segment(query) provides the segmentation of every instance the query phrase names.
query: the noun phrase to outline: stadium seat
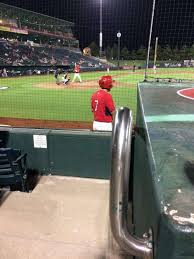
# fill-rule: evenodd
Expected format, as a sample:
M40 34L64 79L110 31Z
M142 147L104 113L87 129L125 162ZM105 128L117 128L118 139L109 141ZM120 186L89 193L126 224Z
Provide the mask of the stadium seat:
M26 160L27 154L21 154L21 150L17 149L7 148L0 148L0 187L8 186L13 187L19 187L18 189L24 192L28 192L27 179L27 171Z
M81 51L75 50L70 49L66 47L59 47L53 46L49 48L45 45L35 46L31 46L22 42L17 41L17 45L8 39L4 39L0 37L0 54L1 52L0 62L1 66L14 66L23 67L20 72L14 69L7 69L7 77L14 76L23 75L25 70L25 66L53 66L64 65L64 64L73 68L75 63L81 62L81 69L88 68L88 69L95 68L106 68L107 64L94 57L84 56ZM43 72L44 68L45 67L41 68L41 72ZM2 72L0 70L0 77L2 76Z

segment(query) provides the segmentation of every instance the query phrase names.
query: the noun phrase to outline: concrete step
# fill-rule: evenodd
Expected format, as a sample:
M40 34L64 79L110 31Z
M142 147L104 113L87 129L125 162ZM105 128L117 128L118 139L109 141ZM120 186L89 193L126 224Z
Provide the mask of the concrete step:
M11 192L7 192L1 200L0 215L0 259L21 259L70 258L74 259L79 258L87 259L124 258L130 258L117 247L110 233L108 212L109 198L109 181L105 180L86 179L78 178L54 176L43 176L40 180L37 186L32 193Z

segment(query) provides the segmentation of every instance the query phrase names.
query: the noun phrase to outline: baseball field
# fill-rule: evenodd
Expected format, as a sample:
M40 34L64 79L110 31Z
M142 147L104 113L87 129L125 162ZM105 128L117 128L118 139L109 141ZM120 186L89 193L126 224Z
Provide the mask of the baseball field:
M77 82L71 83L67 86L62 85L56 85L54 75L32 76L9 78L4 78L0 79L0 123L15 126L50 127L56 128L65 127L78 127L91 128L92 114L90 107L90 100L92 93L98 89L98 81L101 76L108 74L105 72L86 72L81 74L83 82L81 83ZM135 72L127 70L120 71L114 71L110 72L116 82L114 87L111 92L116 105L115 107L126 106L131 108L135 118L136 108L137 83L144 80L144 70L136 70ZM150 77L185 79L194 80L194 68L167 68L165 69L158 69L155 75L151 69L148 72ZM73 74L71 74L71 79L73 78Z

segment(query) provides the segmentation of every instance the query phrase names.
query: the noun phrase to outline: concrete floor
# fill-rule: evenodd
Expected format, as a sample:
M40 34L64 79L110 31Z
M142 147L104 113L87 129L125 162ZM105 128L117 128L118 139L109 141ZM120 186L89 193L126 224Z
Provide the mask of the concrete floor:
M53 176L41 177L40 181L32 193L10 192L6 192L1 200L0 209L0 258L3 259L82 259L117 259L132 258L120 250L114 241L110 232L109 223L108 207L109 203L109 181L105 180L100 180L77 178Z

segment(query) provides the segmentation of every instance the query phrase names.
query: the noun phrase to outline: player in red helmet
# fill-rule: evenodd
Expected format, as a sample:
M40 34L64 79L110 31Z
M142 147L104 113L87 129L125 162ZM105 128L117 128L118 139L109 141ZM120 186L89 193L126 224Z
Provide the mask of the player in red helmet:
M93 128L93 130L106 131L112 131L112 125L113 117L115 110L115 106L114 102L110 93L109 93L114 84L114 81L110 75L106 76L102 76L100 80L99 81L99 85L101 89L96 92L92 95L91 101L91 105L92 111L94 115Z
M72 82L74 82L78 77L80 84L82 81L80 74L80 65L75 63L74 72L74 76Z

